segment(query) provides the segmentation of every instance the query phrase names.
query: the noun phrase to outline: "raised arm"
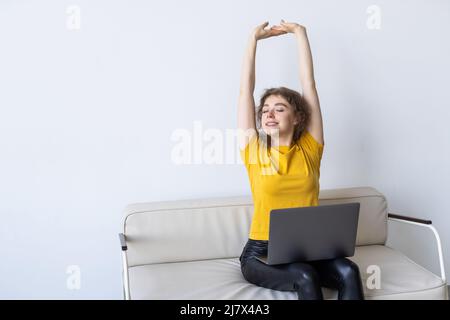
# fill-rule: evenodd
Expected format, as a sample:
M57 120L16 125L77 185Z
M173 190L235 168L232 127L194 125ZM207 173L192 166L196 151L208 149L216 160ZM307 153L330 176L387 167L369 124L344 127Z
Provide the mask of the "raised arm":
M255 60L257 41L252 34L249 38L242 66L239 97L238 102L238 129L240 130L240 134L247 134L244 136L239 136L239 145L240 149L244 149L250 137L251 130L254 130L254 134L256 134L255 112L255 104L253 95L255 84Z
M242 65L240 84L240 90L238 104L238 128L241 133L245 133L245 135L239 137L239 145L240 149L244 149L249 140L252 135L257 134L255 116L255 103L253 93L254 95L255 81L255 60L257 44L259 40L287 33L284 31L277 30L273 27L267 30L263 29L268 25L267 21L254 29L249 38Z
M289 23L282 20L281 25L274 28L285 31L294 34L298 43L299 65L299 72L302 89L302 94L311 112L311 118L309 123L306 128L311 134L320 144L324 144L323 129L323 124L319 100L315 84L312 55L305 27L296 23Z
M299 62L299 68L300 80L303 91L303 96L310 109L311 113L310 123L308 124L306 128L310 133L320 144L324 144L323 129L323 124L319 100L314 77L313 64L312 56L305 27L299 26L295 32L298 44Z

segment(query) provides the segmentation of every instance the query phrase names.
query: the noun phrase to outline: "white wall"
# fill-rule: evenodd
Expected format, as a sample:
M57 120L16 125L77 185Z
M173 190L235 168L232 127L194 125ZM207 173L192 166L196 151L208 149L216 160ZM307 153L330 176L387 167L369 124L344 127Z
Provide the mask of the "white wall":
M240 163L215 165L197 164L176 166L170 154L175 143L170 136L178 129L194 130L194 121L199 121L204 129L215 128L223 132L235 128L241 62L249 32L265 20L275 25L282 18L304 24L307 28L314 58L316 79L324 120L325 146L321 175L321 189L371 185L387 195L391 212L432 219L442 237L447 265L450 269L450 251L448 186L450 181L450 121L449 58L450 2L446 1L232 1L110 1L104 0L47 1L3 0L0 4L0 148L0 197L1 231L0 298L121 299L121 262L117 233L121 231L122 210L126 204L135 202L246 194L250 192L245 170ZM266 40L258 44L256 100L264 88L283 85L295 89L299 86L296 42L291 35ZM81 9L80 30L67 28L67 7L74 4ZM81 270L81 288L71 291L66 284L70 276L65 272L73 264ZM380 29L369 29L367 7L377 5L381 10Z

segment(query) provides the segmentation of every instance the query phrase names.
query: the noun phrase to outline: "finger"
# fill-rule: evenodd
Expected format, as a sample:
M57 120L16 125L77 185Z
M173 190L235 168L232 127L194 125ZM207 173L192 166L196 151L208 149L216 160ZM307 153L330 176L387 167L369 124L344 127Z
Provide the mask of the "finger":
M270 33L272 35L278 35L285 34L288 32L281 30L276 30L272 29Z
M280 34L283 33L287 33L287 30L285 28L279 27L281 28L275 28L271 30L273 30L280 33Z

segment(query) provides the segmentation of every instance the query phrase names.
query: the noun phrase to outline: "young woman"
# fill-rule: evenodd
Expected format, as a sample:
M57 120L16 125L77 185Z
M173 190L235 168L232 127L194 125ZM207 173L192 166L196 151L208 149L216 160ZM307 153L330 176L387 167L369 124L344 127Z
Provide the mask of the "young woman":
M318 205L320 165L324 147L322 120L320 107L314 79L312 58L305 28L297 23L289 23L282 20L281 24L266 30L268 22L256 27L251 34L243 61L238 108L238 128L241 133L239 141L241 157L247 169L254 203L254 212L248 240L240 257L241 268L244 278L251 283L267 288L284 291L296 291L299 299L323 299L321 286L338 289L338 299L364 299L362 284L358 266L347 258L273 265L267 265L254 258L267 253L269 230L269 214L271 209L278 208L310 206ZM298 42L299 56L299 71L302 93L283 87L267 89L262 95L255 115L255 104L253 96L255 84L255 59L257 42L263 39L289 33L294 35Z

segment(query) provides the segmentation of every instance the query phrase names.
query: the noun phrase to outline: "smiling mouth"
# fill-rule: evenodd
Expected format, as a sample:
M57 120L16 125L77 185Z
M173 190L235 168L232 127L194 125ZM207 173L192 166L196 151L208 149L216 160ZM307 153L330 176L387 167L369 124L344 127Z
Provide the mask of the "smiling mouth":
M267 125L265 126L271 127L276 126L279 124L276 122L269 122L265 124Z

